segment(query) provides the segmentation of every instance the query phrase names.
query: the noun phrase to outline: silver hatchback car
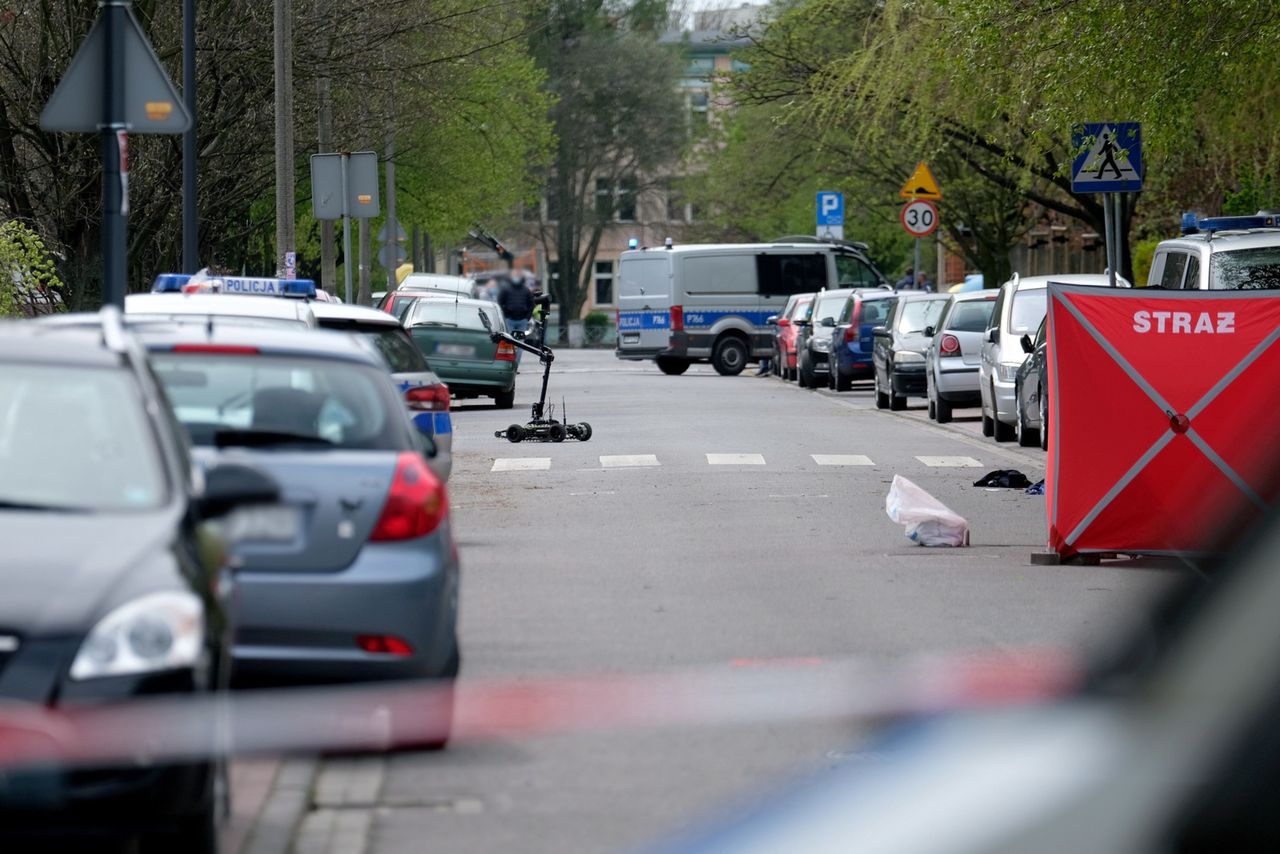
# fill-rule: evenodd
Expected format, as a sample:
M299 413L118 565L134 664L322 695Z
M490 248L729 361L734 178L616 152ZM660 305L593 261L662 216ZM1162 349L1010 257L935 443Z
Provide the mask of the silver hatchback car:
M281 486L281 503L228 517L227 532L234 545L238 603L233 654L237 681L322 682L407 678L453 679L459 668L457 628L459 568L444 485L425 464L431 443L414 429L384 362L367 339L323 331L295 332L227 325L222 327L144 327L139 333L179 421L188 428L199 460L246 461L274 477Z

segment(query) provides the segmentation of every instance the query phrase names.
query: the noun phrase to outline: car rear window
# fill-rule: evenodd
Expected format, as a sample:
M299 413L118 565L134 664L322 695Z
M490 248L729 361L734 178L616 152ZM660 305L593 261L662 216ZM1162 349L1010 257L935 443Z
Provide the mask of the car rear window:
M954 331L983 333L988 329L995 300L989 299L960 302L956 303L948 320L947 328Z
M151 356L158 377L165 387L176 414L197 445L236 445L314 450L342 449L408 449L402 414L385 374L370 366L325 359L210 353L160 353Z
M1047 312L1047 295L1044 289L1038 288L1033 290L1018 290L1014 295L1009 324L1009 331L1014 334L1029 334L1034 333Z
M367 338L375 345L394 373L424 372L429 370L426 360L402 327L385 324L335 321L321 321L321 327L337 331L343 331L361 335Z
M167 496L164 473L153 428L146 421L141 390L129 374L116 369L15 364L6 364L0 374L0 502L61 510L123 511L156 508Z
M1211 257L1210 274L1210 289L1280 289L1280 247L1264 247L1253 249L1241 249L1215 252ZM1187 288L1195 288L1194 284L1188 282Z
M463 302L445 299L423 299L418 301L410 311L404 322L406 327L422 325L450 327L462 329L484 331L485 327L480 317L481 312L485 313L493 330L505 330L500 311L496 305L491 303L478 304L472 301Z
M887 320L889 315L897 301L893 297L873 300L863 300L860 323L864 325L869 324L875 326L883 325Z
M918 333L934 323L941 314L946 305L946 299L913 300L904 304L898 318L897 327L898 331L904 333Z

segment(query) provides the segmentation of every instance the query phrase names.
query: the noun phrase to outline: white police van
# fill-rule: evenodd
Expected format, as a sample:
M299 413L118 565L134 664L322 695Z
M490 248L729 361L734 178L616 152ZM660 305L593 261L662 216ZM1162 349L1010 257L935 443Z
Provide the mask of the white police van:
M790 295L841 287L878 287L888 282L865 255L866 245L848 242L820 242L812 239L773 243L692 245L634 249L620 255L616 357L628 360L654 360L665 374L683 374L692 362L710 362L721 375L737 375L750 359L773 355L773 331L766 320L781 311Z
M1148 287L1194 290L1280 289L1280 213L1261 211L1255 216L1228 216L1199 219L1193 214L1184 214L1182 224L1183 237L1160 241L1154 254L1147 282Z

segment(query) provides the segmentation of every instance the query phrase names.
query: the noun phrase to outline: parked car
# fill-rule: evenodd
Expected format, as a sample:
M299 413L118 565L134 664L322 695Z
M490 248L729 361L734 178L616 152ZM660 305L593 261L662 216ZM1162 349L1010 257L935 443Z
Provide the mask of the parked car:
M874 329L873 372L875 387L875 403L878 409L905 410L908 396L924 397L927 391L924 352L930 344L924 330L934 325L950 298L948 294L899 292L898 297L884 325Z
M472 298L476 292L476 282L469 277L438 274L414 273L405 277L396 290L387 292L379 302L375 304L377 308L392 314L403 321L411 305L424 295L439 294Z
M232 591L231 577L216 556L220 549L204 522L249 504L270 504L279 498L277 483L258 470L231 464L199 473L193 468L185 435L172 419L140 345L124 331L118 311L108 307L91 327L25 323L0 325L0 575L5 592L0 608L0 700L16 715L24 704L54 708L168 696L206 696L225 687L229 669L227 599ZM140 755L125 767L34 768L0 773L0 848L10 851L10 835L69 831L141 838L146 849L216 853L225 765L219 756L159 765ZM15 850L58 850L46 840L37 847Z
M184 325L170 330L148 327L139 333L177 417L190 434L199 460L253 463L280 483L283 501L270 511L234 520L237 600L234 675L239 684L320 683L405 679L439 679L451 685L460 665L457 628L459 569L445 486L425 464L434 447L430 438L417 432L376 348L365 338L326 331L297 332L228 326L205 330Z
M431 370L421 352L402 325L393 315L367 307L338 304L317 304L312 308L321 328L361 335L369 339L385 359L417 429L433 439L437 453L428 460L428 465L441 480L447 482L451 473L453 428L450 407L451 394L448 386Z
M851 287L817 292L809 320L797 321L796 351L797 355L797 382L801 388L814 388L827 384L827 376L830 368L829 360L832 341L831 332L847 301L854 291Z
M314 303L304 298L275 298L225 293L162 293L128 294L125 300L125 311L128 322L179 320L206 320L210 318L236 318L238 323L276 326L285 325L300 328L314 328L318 326L312 308L320 303Z
M774 330L767 323L767 317L778 314L791 295L814 292L846 282L874 287L885 280L866 256L863 244L807 241L760 244L719 244L645 248L622 252L619 269L617 358L628 360L653 360L665 374L683 374L693 362L710 362L721 375L738 375L750 360L771 356L774 344Z
M873 375L874 328L885 323L899 295L888 289L857 289L848 299L831 332L831 368L828 375L828 387L837 391L849 391L852 381L870 379Z
M1047 284L1051 281L1069 284L1109 286L1108 276L1100 274L1076 274L1030 277L1024 278L1016 274L1001 286L981 351L979 388L983 436L993 436L997 442L1013 441L1017 414L1015 386L1017 372L1026 356L1021 343L1021 336L1034 334L1047 312Z
M494 330L505 331L506 327L497 305L491 301L435 295L422 297L410 308L404 324L417 347L428 360L433 370L447 384L454 398L492 397L498 409L511 409L514 403L517 370L516 349L508 342L492 342L480 317L483 311Z
M766 321L775 327L775 356L773 360L773 372L785 380L795 379L796 359L796 340L798 328L795 324L797 320L808 320L811 314L813 301L815 294L795 294L789 298L781 314L770 316Z
M1017 417L1014 431L1020 446L1032 446L1038 441L1041 448L1047 450L1048 431L1046 426L1048 409L1047 358L1047 318L1042 320L1034 338L1025 334L1020 341L1024 351L1029 354L1017 371L1015 382L1015 395L1017 402Z
M954 408L980 404L979 379L982 343L998 293L994 289L954 293L936 323L924 331L931 341L925 352L928 410L930 418L940 423L951 422Z

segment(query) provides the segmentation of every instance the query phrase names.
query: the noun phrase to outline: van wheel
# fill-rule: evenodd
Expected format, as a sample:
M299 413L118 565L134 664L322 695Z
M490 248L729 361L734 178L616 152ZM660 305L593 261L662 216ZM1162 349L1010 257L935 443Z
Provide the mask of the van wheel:
M745 367L749 356L747 345L742 339L732 335L728 335L720 339L716 344L713 351L712 362L716 371L723 376L735 376L741 373Z
M691 364L689 360L670 357L658 357L656 360L657 367L665 374L670 375L680 375L686 372Z

